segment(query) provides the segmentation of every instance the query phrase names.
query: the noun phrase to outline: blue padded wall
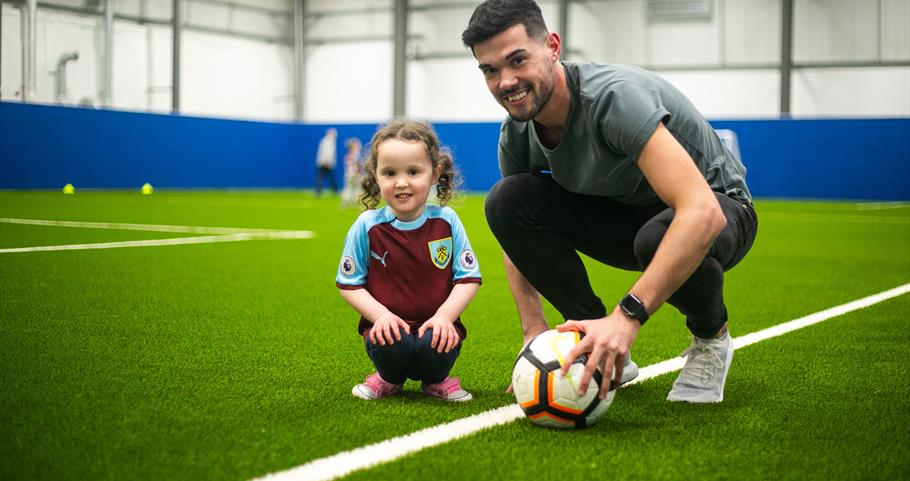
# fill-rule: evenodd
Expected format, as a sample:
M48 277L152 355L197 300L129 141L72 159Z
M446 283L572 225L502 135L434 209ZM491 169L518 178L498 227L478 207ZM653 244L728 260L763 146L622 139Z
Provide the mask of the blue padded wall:
M136 188L146 181L159 188L313 188L315 181L314 160L318 141L330 125L241 121L0 102L0 189L58 188L69 182L80 188ZM714 127L736 131L750 187L756 197L892 200L910 200L910 119L828 119L824 120L735 120L711 122ZM443 144L451 149L464 178L464 190L483 192L489 189L499 177L496 156L499 123L439 123L433 124ZM332 124L338 131L339 160L335 178L341 183L344 139L357 136L365 145L378 127L374 124Z
M910 200L910 119L751 120L725 121L711 121L713 127L736 131L744 163L747 167L747 182L754 196L762 197L837 199Z

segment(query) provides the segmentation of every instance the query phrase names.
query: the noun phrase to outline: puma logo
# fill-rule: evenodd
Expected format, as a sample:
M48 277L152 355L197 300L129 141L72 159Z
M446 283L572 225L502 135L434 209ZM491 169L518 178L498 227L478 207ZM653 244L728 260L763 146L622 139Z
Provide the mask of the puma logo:
M379 261L380 261L383 266L383 267L387 267L386 264L385 257L387 256L388 252L389 251L385 251L385 252L381 258L379 255L372 251L370 251L371 256Z

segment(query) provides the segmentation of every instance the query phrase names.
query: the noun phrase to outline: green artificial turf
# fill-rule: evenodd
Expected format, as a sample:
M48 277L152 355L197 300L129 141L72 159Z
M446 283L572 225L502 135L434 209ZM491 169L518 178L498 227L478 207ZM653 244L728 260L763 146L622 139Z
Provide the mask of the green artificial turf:
M456 204L480 263L485 283L463 317L470 333L454 372L476 399L466 404L446 404L422 397L416 384L409 383L403 396L371 403L351 397L350 388L373 370L355 330L357 314L340 299L334 281L344 236L359 211L339 209L337 198L296 191L180 192L161 190L148 197L134 192L0 192L0 217L54 220L305 230L316 231L316 238L115 249L0 254L0 479L185 479L236 480L247 479L511 403L504 391L522 337L501 264L499 248L485 224L481 196L467 195ZM897 369L908 353L906 297L746 348L737 354L725 402L719 406L679 406L662 401L673 378L668 375L622 391L604 423L582 432L557 433L517 422L356 475L412 479L464 479L530 477L530 467L554 466L541 480L576 470L589 477L606 467L625 478L672 477L808 477L815 476L880 477L876 472L847 469L859 454L870 455L882 475L907 473L907 440L907 376ZM759 201L759 237L750 255L727 276L725 293L735 337L910 282L910 207L870 210L858 204ZM182 237L188 234L12 225L0 222L0 248ZM641 366L678 355L689 343L682 316L665 307L644 328L632 352ZM607 304L614 303L637 276L588 262L592 282ZM885 393L865 401L856 397L871 390ZM545 306L552 325L560 321L552 307ZM869 366L876 355L893 363ZM694 456L680 449L693 444Z

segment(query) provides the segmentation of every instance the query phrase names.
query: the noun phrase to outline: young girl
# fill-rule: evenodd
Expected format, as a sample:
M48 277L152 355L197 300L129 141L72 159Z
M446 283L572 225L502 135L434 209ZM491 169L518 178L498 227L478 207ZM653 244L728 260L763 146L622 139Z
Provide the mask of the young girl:
M361 314L358 331L363 336L367 352L377 371L353 388L352 395L370 401L400 393L406 379L421 380L424 394L451 401L467 401L473 397L460 386L459 378L448 377L467 333L459 317L475 295L481 282L479 268L462 224L453 210L444 204L452 198L456 175L451 155L440 150L438 138L428 126L414 122L396 122L382 128L373 136L369 155L366 160L361 201L366 209L347 233L336 282L343 298ZM434 186L441 206L426 205L427 199ZM387 205L376 211L380 196Z

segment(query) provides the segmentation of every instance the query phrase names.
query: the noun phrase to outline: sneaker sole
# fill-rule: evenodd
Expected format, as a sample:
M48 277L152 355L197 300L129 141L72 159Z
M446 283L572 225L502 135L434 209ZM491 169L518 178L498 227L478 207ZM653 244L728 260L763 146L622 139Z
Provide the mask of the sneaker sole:
M620 386L628 383L637 378L639 374L639 369L636 362L630 360L630 362L624 367L622 377L620 381Z
M375 400L376 398L374 394L370 392L370 393L361 390L360 385L355 385L352 390L352 395L358 398L370 401L371 400Z

